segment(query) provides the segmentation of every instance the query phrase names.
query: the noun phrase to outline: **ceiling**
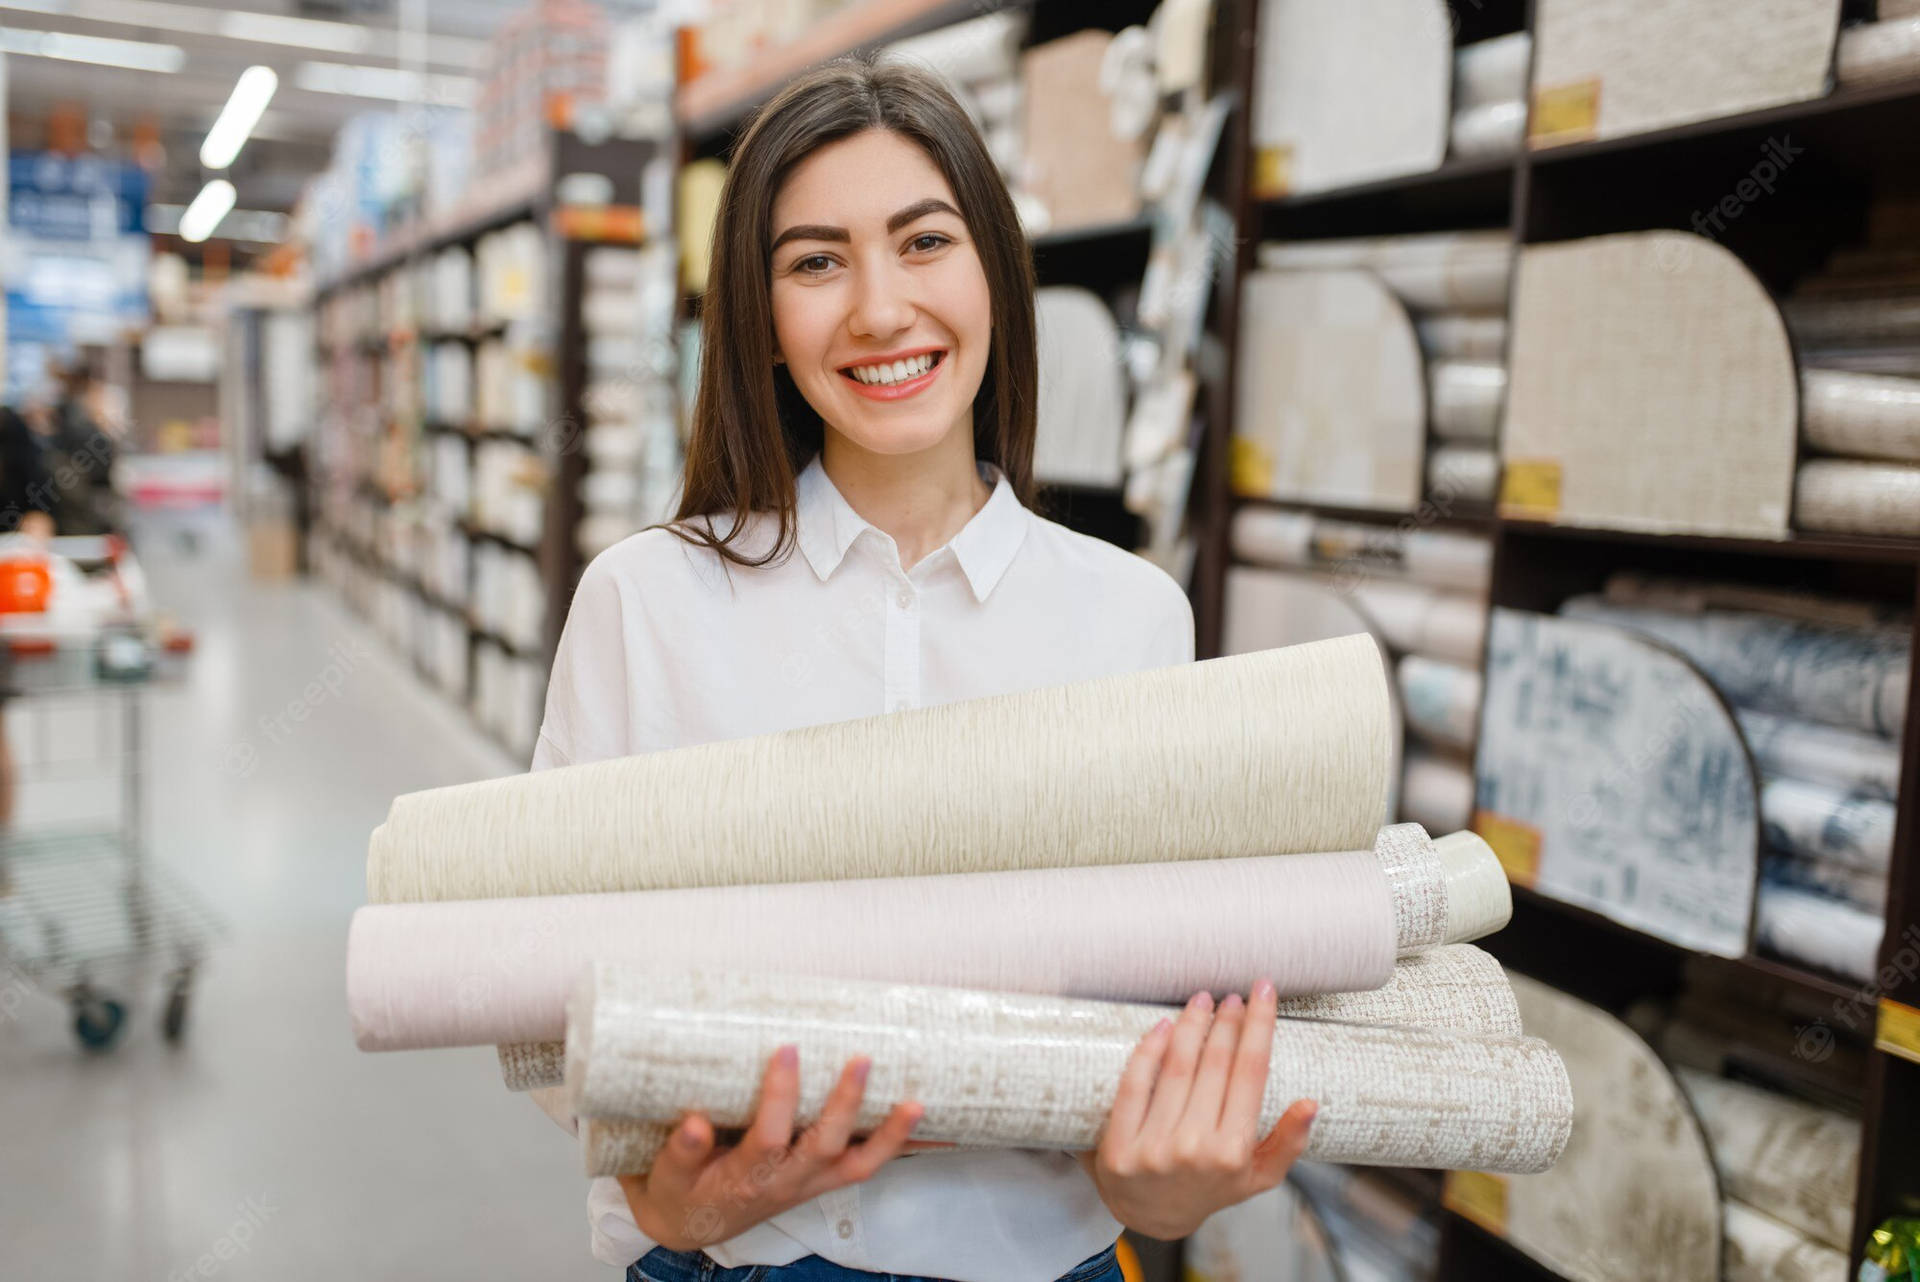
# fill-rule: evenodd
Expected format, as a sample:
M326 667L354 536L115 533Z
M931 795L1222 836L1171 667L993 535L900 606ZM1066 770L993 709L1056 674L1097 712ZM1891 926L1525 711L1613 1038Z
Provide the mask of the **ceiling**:
M436 78L431 95L445 101L482 70L487 39L511 13L532 6L528 0L247 0L245 7L166 0L0 0L0 25L16 47L40 38L18 33L53 32L177 46L185 54L176 73L127 69L13 53L6 57L7 101L14 146L32 145L48 113L61 104L80 107L123 139L143 120L158 124L167 159L154 184L153 201L188 202L205 178L196 159L200 143L246 66L263 63L278 72L281 86L230 172L242 208L288 210L307 179L326 166L335 132L357 112L394 106L393 100L303 89L296 83L302 64L314 61L397 69L399 56L396 9L412 23L425 16L427 72ZM331 25L308 28L258 23L253 15L314 20ZM626 13L653 7L650 0L602 6ZM293 43L240 38L265 33Z

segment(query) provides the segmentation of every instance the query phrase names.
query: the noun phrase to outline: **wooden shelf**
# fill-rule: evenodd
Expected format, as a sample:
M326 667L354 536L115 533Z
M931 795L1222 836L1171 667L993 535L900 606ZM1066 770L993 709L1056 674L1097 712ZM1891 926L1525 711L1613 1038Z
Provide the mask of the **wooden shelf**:
M1498 523L1492 511L1480 505L1462 504L1455 511L1423 513L1417 509L1411 512L1352 507L1251 495L1233 494L1230 501L1236 506L1251 506L1303 513L1321 518L1376 525L1447 529L1471 533L1490 534Z
M1257 203L1264 209L1291 209L1326 203L1364 200L1410 192L1418 192L1495 178L1511 179L1516 167L1516 157L1507 156L1462 160L1448 160L1437 168L1348 186L1259 199Z
M1521 537L1623 545L1648 545L1713 553L1729 553L1752 556L1894 564L1920 564L1920 540L1797 532L1783 539L1662 533L1555 525L1539 522L1499 519L1498 524L1508 534Z

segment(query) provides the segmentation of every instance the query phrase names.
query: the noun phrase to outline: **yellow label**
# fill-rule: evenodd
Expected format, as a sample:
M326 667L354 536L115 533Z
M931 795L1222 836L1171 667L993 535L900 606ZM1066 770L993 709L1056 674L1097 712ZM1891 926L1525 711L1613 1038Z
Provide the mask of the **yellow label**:
M1475 810L1472 827L1488 844L1495 853L1512 884L1530 888L1536 883L1539 870L1542 836L1538 829L1522 822L1487 810Z
M1590 139L1596 136L1601 82L1596 78L1563 85L1535 89L1530 126L1530 143L1536 147L1546 147Z
M1920 1062L1920 1010L1884 997L1879 1001L1875 1044L1879 1050L1916 1062Z
M1559 514L1561 500L1562 468L1560 462L1549 460L1515 460L1506 462L1503 470L1500 493L1500 512L1502 516L1525 520L1552 520Z
M1291 193L1292 147L1287 145L1269 145L1256 149L1253 179L1253 194L1258 199L1274 199L1283 197Z
M1239 495L1264 497L1270 494L1273 474L1273 461L1267 451L1257 443L1244 437L1234 437L1230 444L1230 472L1233 490Z
M1497 1236L1505 1237L1508 1219L1507 1180L1499 1175L1481 1172L1456 1170L1447 1172L1443 1188L1442 1205Z

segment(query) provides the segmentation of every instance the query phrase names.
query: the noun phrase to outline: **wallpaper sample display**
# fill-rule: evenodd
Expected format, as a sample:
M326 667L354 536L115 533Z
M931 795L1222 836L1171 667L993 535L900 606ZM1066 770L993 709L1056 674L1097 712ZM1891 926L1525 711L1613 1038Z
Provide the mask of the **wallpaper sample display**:
M1026 192L1044 209L1047 229L1057 230L1129 220L1139 214L1138 174L1145 154L1142 139L1118 137L1111 126L1111 97L1102 84L1101 65L1114 38L1110 32L1088 29L1026 49L1020 61L1023 88Z
M1852 1226L1861 1134L1859 1121L1761 1088L1681 1068L1676 1074L1703 1126L1727 1196L1760 1208L1790 1227L1832 1247L1847 1249Z
M369 901L425 901L1154 862L1368 847L1379 830L1392 750L1391 705L1378 649L1368 637L1349 638L404 795L369 842Z
M1049 287L1035 291L1039 374L1037 420L1033 462L1034 476L1041 481L1093 486L1118 486L1122 480L1122 436L1127 414L1126 380L1118 329L1104 301L1090 291L1074 287Z
M1331 189L1434 169L1445 159L1453 70L1451 26L1442 0L1354 0L1332 5L1315 0L1261 0L1251 118L1256 193L1267 197Z
M1720 1247L1720 1197L1707 1144L1676 1081L1650 1047L1626 1025L1600 1009L1518 973L1510 977L1528 1034L1550 1043L1566 1063L1576 1105L1572 1133L1560 1163L1547 1173L1504 1179L1505 1240L1571 1282L1718 1282ZM1459 1210L1458 1177L1450 1178L1448 1202Z
M1502 512L1511 517L1602 528L1752 537L1783 537L1788 531L1799 417L1798 379L1781 314L1765 289L1739 260L1719 245L1688 233L1655 230L1526 247L1521 253L1515 299L1506 415L1502 433Z
M1409 512L1420 502L1426 419L1424 372L1417 341L1403 305L1372 275L1359 271L1313 272L1257 272L1245 280L1237 378L1240 413L1232 448L1233 487L1238 494Z
M1534 15L1535 146L1633 134L1820 97L1825 93L1839 25L1840 0L1679 0L1654 6L1636 5L1627 0L1540 0Z
M1909 538L1920 537L1920 466L1836 459L1812 459L1800 466L1795 494L1796 524L1806 530Z
M1759 824L1755 781L1740 732L1712 686L1688 662L1632 633L1602 624L1496 608L1493 613L1476 775L1476 829L1492 843L1516 881L1683 946L1723 956L1745 955L1757 875Z
M765 1063L778 1046L794 1043L799 1049L800 1119L812 1118L849 1057L869 1054L873 1065L857 1127L875 1126L895 1101L913 1099L926 1108L916 1136L961 1143L1084 1151L1096 1143L1124 1066L1136 1043L1165 1015L1167 1008L760 974L636 970L597 965L569 1003L566 1082L579 1116L669 1120L700 1108L719 1126L739 1125L752 1116ZM1276 1030L1261 1124L1265 1130L1296 1097L1319 1101L1308 1154L1323 1160L1532 1172L1550 1167L1566 1142L1572 1111L1565 1070L1547 1044L1527 1038L1469 1036L1419 1029L1286 1020Z

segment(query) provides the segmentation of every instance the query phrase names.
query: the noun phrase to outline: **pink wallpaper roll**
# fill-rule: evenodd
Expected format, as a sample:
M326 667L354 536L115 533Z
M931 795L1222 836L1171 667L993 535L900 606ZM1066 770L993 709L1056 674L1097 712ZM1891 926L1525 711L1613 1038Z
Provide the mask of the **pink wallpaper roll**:
M1392 976L1399 941L1389 882L1374 851L1171 863L587 895L364 906L354 914L348 944L348 1002L356 1040L363 1051L561 1040L566 996L591 962L711 966L1117 1000L1180 1003L1197 990L1244 991L1260 978L1272 979L1283 996L1380 988Z

